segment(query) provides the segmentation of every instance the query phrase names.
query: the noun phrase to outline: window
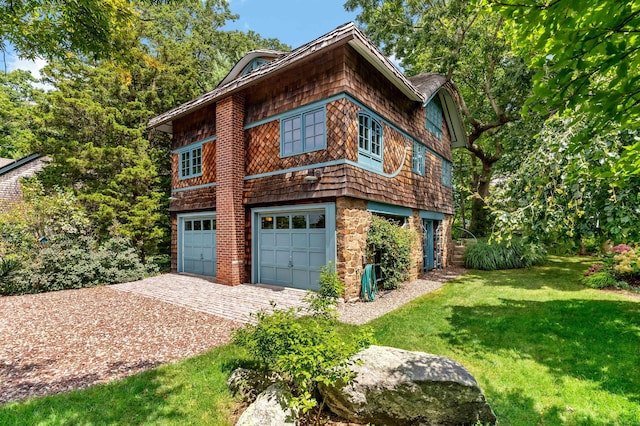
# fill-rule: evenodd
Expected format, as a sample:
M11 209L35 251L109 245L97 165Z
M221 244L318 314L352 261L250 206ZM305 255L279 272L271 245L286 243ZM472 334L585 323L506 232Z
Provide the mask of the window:
M442 138L442 128L443 114L441 104L439 98L436 96L427 104L426 109L426 128L433 134L440 139Z
M413 146L412 171L422 176L426 175L425 174L425 146L415 141L414 140Z
M325 149L325 108L321 108L301 113L281 120L281 156L289 156L322 149Z
M442 165L442 184L445 186L450 187L451 185L451 164L448 160L443 160Z
M240 75L245 75L256 69L269 62L269 60L260 58L255 58L243 69Z
M198 146L197 148L193 148L180 153L180 179L190 178L202 175L202 146Z
M382 166L382 145L383 141L382 126L372 117L369 114L360 112L358 116L358 137L359 163L373 167L380 170Z

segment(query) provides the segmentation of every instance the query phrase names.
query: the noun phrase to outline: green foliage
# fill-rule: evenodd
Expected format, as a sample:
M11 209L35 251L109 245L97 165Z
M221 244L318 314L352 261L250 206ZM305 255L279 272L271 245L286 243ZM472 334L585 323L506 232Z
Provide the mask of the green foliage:
M321 269L318 292L311 292L306 296L305 300L309 305L309 309L315 316L335 317L336 313L336 304L338 300L345 292L345 284L339 277L333 262L330 262L328 266L323 266Z
M640 77L640 37L635 33L640 26L640 4L636 1L603 0L557 1L550 2L510 0L490 1L507 20L507 28L520 50L527 52L529 65L536 73L533 80L535 96L528 101L528 106L544 110L558 110L562 115L571 116L585 114L594 128L606 132L614 126L637 130L640 120L640 93L637 89L637 82ZM634 150L640 146L637 142Z
M292 308L285 310L274 308L272 314L262 311L252 315L256 323L236 331L233 337L233 342L246 349L262 370L274 373L290 386L293 396L292 405L305 413L317 406L315 396L318 384L330 385L340 381L348 382L351 378L349 358L363 348L371 344L371 333L366 327L354 334L346 336L338 332L335 311L336 296L342 287L332 271L325 267L326 274L319 293L311 298L313 316L301 318L302 310Z
M482 239L468 247L464 255L465 266L472 269L489 270L494 270L527 268L541 264L545 261L546 255L546 251L542 245L531 243L525 243L522 239L514 238L509 241L503 241L499 242Z
M411 263L411 249L416 237L414 232L380 216L373 215L369 232L367 236L368 256L373 257L379 262L382 280L382 285L384 289L392 289L396 288L403 282L407 280Z
M4 45L5 40L12 44L20 56L30 59L40 57L53 58L65 58L71 55L89 55L97 57L125 56L126 38L131 32L136 19L136 13L133 7L134 2L127 0L91 0L69 1L29 0L0 1L0 20L3 24L0 28L0 44Z
M640 180L623 174L616 170L616 164L626 146L638 137L638 133L622 130L592 136L584 146L574 144L574 136L589 127L589 123L571 125L569 120L556 118L548 121L538 138L529 146L527 155L522 156L520 164L510 172L504 172L489 204L495 219L495 233L505 236L516 234L548 244L570 242L579 247L583 240L593 240L592 245L598 246L608 240L619 241L640 240L640 229L636 225L640 219L640 212L637 208L640 203Z
M597 272L588 276L583 277L582 282L587 286L591 288L599 289L609 287L615 287L618 282L609 272L605 271L600 271L602 272Z
M33 132L35 101L43 93L32 86L34 79L28 71L19 70L8 73L0 73L0 157L5 158L17 159L32 153L29 148L35 137Z
M10 270L0 278L0 294L22 294L91 286L136 280L154 271L156 267L144 265L135 249L126 238L116 236L107 238L101 245L95 237L87 217L77 199L71 192L58 189L51 195L45 195L38 180L24 183L25 197L23 202L0 214L0 256L4 256L4 262L12 261Z

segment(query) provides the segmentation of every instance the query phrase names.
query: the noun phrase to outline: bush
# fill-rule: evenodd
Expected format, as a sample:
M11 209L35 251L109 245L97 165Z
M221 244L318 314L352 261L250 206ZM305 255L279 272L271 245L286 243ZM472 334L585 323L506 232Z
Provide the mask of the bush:
M313 315L328 317L336 317L336 305L338 298L344 294L345 290L345 285L336 272L334 262L330 262L328 266L323 266L321 269L318 292L309 292L305 300L309 305L310 310Z
M368 251L368 256L376 256L379 262L382 281L382 287L385 289L396 289L400 284L408 279L411 262L411 249L416 237L413 231L406 229L391 221L379 216L373 215L371 226L367 237Z
M542 264L546 258L546 250L541 244L526 243L519 238L515 238L510 241L490 242L485 239L479 240L468 248L465 253L464 258L465 266L472 269L489 270L528 268L537 265Z
M581 281L588 287L597 289L609 287L617 287L618 282L610 273L605 271L600 271L584 277Z
M117 237L108 240L101 246L97 246L93 238L86 236L78 238L63 238L49 242L37 252L30 263L15 271L11 278L1 284L0 293L5 295L16 294L34 293L118 283L136 280L142 278L150 271L140 260L136 251L125 239Z
M320 291L309 298L318 298L326 300L315 305L320 308L314 311L311 317L298 318L302 313L301 309L292 308L285 310L274 308L273 313L259 312L252 315L256 322L234 332L233 342L246 349L252 358L265 373L274 373L284 381L291 389L293 396L292 405L306 414L318 404L315 395L319 383L330 385L340 380L347 382L351 378L349 358L354 354L371 343L371 333L367 328L349 337L338 334L335 312L335 301L341 287L330 267L325 269L325 279L320 281Z

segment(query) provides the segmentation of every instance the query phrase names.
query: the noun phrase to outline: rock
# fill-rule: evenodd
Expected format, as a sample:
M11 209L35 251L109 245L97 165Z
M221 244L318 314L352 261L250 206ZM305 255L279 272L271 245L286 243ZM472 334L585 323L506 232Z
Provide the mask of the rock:
M269 387L257 397L257 398L243 413L237 421L236 426L298 426L297 412L289 407L289 402L292 397L291 393L287 386L281 382L277 382Z
M257 396L266 390L270 386L278 381L277 375L243 368L238 368L232 372L232 373L227 380L227 384L234 395L238 395L246 402L252 402L256 400Z
M420 352L413 352L389 347L371 346L355 355L352 359L358 361L351 368L355 374L355 379L346 385L342 383L331 387L321 386L320 391L327 406L336 414L353 422L381 425L474 425L478 420L483 424L497 424L496 418L474 378L463 366L448 358Z

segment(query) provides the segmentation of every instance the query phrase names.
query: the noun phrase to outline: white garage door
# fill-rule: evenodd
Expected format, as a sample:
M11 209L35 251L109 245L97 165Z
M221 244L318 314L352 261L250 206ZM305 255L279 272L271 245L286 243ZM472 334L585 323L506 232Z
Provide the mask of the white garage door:
M216 220L214 216L201 217L186 217L181 220L181 239L182 243L180 256L181 262L179 266L179 272L183 272L209 276L216 276Z
M275 213L267 213L258 215L258 282L312 290L317 290L320 272L320 268L327 263L326 252L326 216L324 210L317 210Z

